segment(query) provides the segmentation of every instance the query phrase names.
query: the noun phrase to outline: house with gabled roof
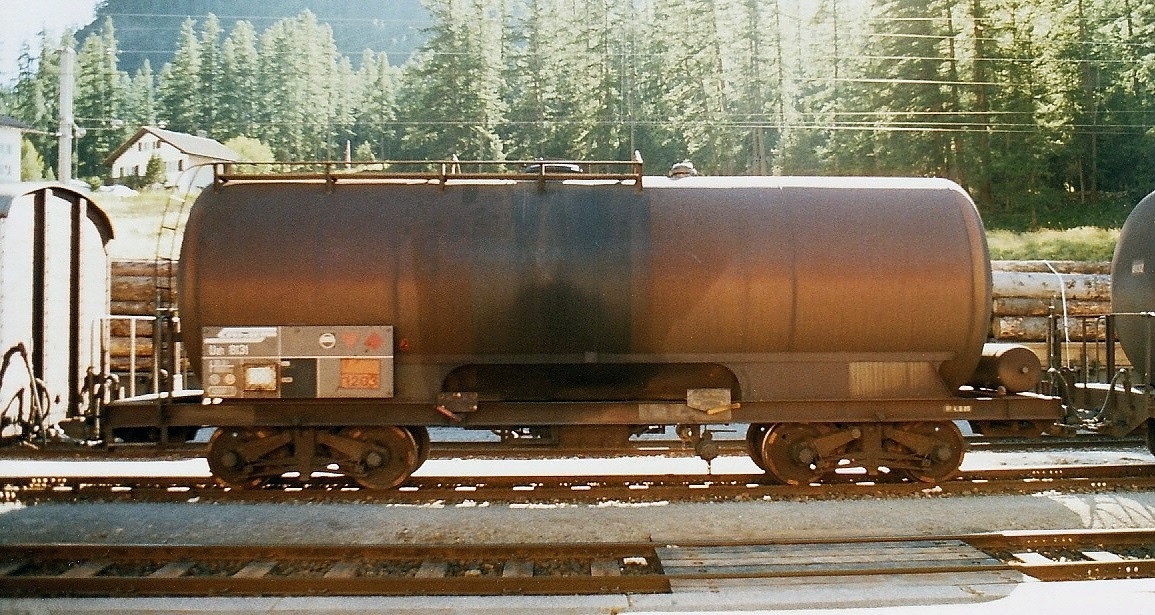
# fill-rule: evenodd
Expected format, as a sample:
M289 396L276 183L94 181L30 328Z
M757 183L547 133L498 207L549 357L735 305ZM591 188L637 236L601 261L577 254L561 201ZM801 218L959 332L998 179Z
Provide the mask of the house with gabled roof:
M22 133L32 127L8 116L0 115L0 184L4 183L17 182L21 181L21 155Z
M241 160L241 156L219 142L210 138L172 131L152 126L143 126L103 161L111 170L110 176L113 182L123 182L125 178L146 176L149 162L154 156L159 158L164 165L165 185L184 189L204 187L212 182L212 171L203 164L217 162L233 162Z

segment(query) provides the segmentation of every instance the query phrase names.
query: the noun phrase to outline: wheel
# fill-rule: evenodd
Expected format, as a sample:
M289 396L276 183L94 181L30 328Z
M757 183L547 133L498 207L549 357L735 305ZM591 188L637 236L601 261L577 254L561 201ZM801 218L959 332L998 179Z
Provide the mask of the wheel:
M242 428L218 428L210 439L207 456L210 472L223 484L237 488L256 488L275 476L279 476L283 467L282 461L289 457L284 447L290 440L288 435L276 429L260 427Z
M388 426L384 427L350 427L342 430L339 436L359 442L357 458L343 470L361 485L370 489L392 489L402 484L419 465L420 452L418 443L409 429L403 427Z
M413 437L418 447L418 461L416 467L420 467L424 462L428 460L431 446L431 442L428 429L422 426L410 426L406 428Z
M768 470L762 457L762 443L768 430L772 426L764 424L749 424L746 434L746 443L748 454L757 466L764 471Z
M780 423L769 427L764 436L761 446L761 456L765 469L772 475L785 484L796 485L809 484L817 481L827 470L821 466L821 460L818 452L814 446L813 440L828 433L830 429L818 424L788 423Z
M926 483L936 483L949 479L957 473L965 451L965 442L958 428L951 422L916 422L899 425L888 437L901 445L905 449L914 454L916 467L903 468L907 475L915 480Z

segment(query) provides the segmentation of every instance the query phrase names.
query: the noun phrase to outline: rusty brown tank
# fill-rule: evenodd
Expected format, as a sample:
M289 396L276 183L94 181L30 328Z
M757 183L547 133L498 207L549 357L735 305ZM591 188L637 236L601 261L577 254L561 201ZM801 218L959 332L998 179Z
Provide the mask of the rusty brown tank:
M443 391L475 391L483 401L685 399L687 388L730 388L736 400L948 397L973 374L988 330L991 305L990 268L982 225L972 201L955 183L937 179L721 177L645 178L644 188L589 180L550 181L344 182L334 185L285 181L237 181L204 190L190 213L181 254L180 309L185 347L199 368L203 327L391 325L395 365L393 402L432 402Z

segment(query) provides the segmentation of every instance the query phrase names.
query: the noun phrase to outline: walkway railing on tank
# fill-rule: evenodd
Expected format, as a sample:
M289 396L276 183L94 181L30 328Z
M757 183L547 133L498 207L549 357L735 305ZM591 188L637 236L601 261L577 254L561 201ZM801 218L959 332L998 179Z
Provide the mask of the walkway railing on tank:
M547 181L572 180L605 180L642 188L643 162L639 152L635 152L634 159L625 161L599 160L587 161L569 160L461 160L455 157L445 160L426 160L279 162L220 162L211 164L214 174L214 185L218 187L234 181L279 181L323 182L332 185L340 182L357 181L403 180L433 182L443 186L454 180L535 180L542 184Z

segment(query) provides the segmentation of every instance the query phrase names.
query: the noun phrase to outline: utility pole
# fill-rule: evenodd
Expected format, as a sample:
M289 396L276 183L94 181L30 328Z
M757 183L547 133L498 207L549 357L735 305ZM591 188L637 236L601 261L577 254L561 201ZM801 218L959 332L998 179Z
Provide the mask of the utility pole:
M59 105L59 128L57 178L62 182L66 182L72 178L72 167L73 135L75 124L73 113L74 70L75 58L75 51L68 46L61 50L60 64Z

